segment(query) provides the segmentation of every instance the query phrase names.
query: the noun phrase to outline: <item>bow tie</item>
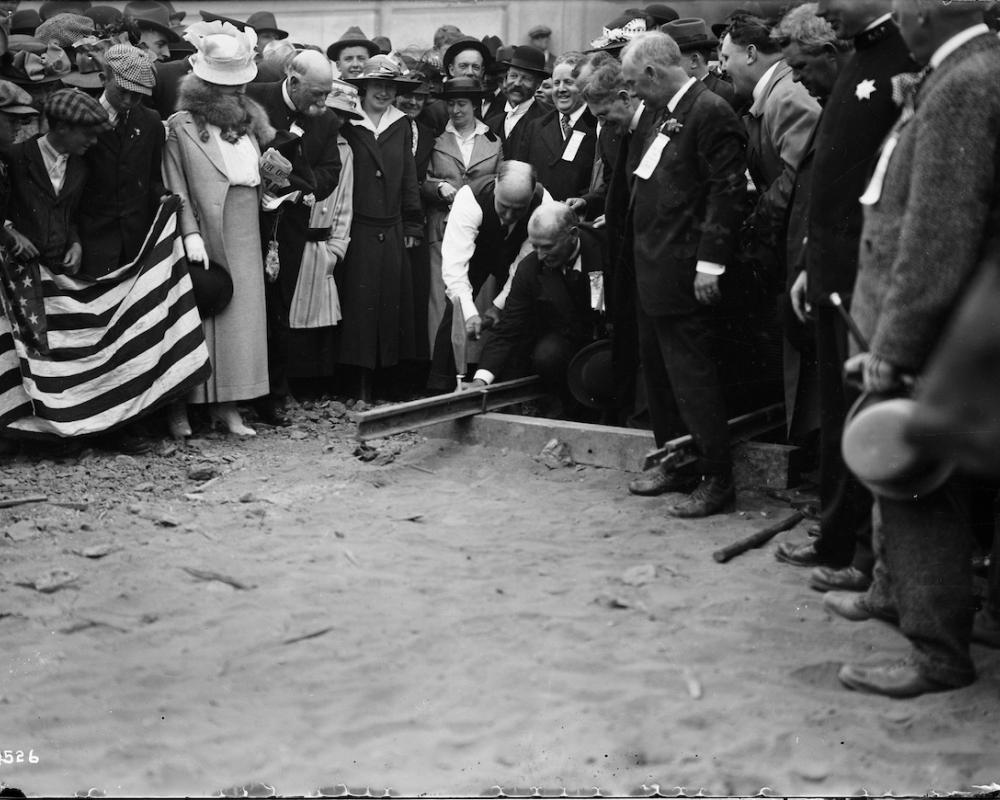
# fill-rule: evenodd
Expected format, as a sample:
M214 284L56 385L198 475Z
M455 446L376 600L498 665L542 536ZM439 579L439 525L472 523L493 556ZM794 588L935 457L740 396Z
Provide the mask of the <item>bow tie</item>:
M920 88L931 71L929 66L917 72L907 73L901 73L892 77L892 97L897 106L912 113L915 109L916 101Z

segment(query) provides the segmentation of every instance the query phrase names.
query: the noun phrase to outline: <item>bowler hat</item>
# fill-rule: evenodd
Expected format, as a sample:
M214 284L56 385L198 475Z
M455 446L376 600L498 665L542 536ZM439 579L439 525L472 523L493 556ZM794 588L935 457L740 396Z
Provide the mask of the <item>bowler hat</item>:
M471 77L462 76L445 80L441 89L433 93L434 97L444 100L467 99L474 101L482 100L487 94L479 80Z
M189 273L192 283L196 302L200 315L204 318L214 316L223 310L231 300L233 292L233 285L231 277L228 271L216 262L210 261L208 270L199 264L189 265Z
M342 50L348 47L366 47L370 58L380 53L378 46L366 37L359 27L355 26L351 26L339 39L328 47L327 52L328 58L332 61L337 61Z
M125 16L133 21L140 30L152 30L165 36L168 42L175 42L180 40L178 34L171 28L169 11L161 4L152 0L143 0L128 3L125 7Z
M62 13L69 13L82 14L92 6L90 0L47 0L40 5L39 12L41 20L45 20Z
M289 36L288 32L277 27L276 19L273 13L266 11L260 11L250 15L246 22L247 26L254 28L258 35L263 34L269 34L280 40L285 39Z
M513 56L515 47L511 45L502 45L498 47L494 60L487 64L485 70L485 74L490 75L498 75L506 72L507 67L507 63Z
M955 470L953 462L929 457L906 436L907 428L916 411L916 401L908 397L871 393L860 396L849 412L842 436L842 450L845 463L860 481L876 495L898 500L911 500L940 488Z
M19 34L33 36L37 28L42 22L40 15L36 9L23 9L15 12L11 17L10 30L10 34Z
M496 57L498 49L503 45L502 40L497 35L488 35L482 38L482 42L486 47L490 54L490 58L492 59Z
M717 48L719 43L718 39L710 33L705 20L698 18L683 18L661 25L660 31L671 36L677 44L682 53L710 50Z
M445 50L442 60L444 71L447 72L449 66L461 52L471 50L478 52L482 55L484 63L484 68L493 61L493 55L486 44L470 36L466 36L458 40L452 44Z
M578 352L570 362L567 371L567 380L569 389L574 398L586 407L597 409L609 409L617 407L618 403L612 354L612 342L606 338L588 345Z
M645 6L643 10L645 14L653 18L654 24L658 26L678 20L680 18L680 14L670 6L663 4L657 3Z
M545 67L545 55L543 51L531 45L522 45L514 48L512 58L502 63L509 68L515 68L549 77L550 73Z

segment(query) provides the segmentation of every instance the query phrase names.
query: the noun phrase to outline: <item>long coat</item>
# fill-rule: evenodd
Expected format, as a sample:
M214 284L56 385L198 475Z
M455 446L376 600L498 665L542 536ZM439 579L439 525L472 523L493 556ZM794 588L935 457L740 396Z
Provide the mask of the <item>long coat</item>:
M414 356L413 290L408 257L403 242L403 236L422 237L423 222L409 120L404 116L395 121L376 139L370 129L354 124L345 125L342 132L354 155L354 214L350 244L343 264L337 268L336 275L343 316L339 363L372 369L378 366L387 367Z
M524 136L520 138L519 148L511 157L530 164L535 168L539 180L555 200L562 201L571 198L583 198L591 202L590 192L597 144L596 120L588 110L584 110L574 126L572 136L577 132L584 135L571 162L562 158L569 141L563 139L560 120L561 114L555 110L527 123Z

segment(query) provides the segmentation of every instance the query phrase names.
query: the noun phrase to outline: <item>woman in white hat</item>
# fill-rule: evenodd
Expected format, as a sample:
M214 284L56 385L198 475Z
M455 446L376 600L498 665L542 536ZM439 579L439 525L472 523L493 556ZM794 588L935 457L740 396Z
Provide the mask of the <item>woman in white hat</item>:
M202 320L213 369L212 377L187 398L187 403L208 404L211 416L231 433L245 437L256 433L245 425L235 404L269 394L263 264L259 224L261 147L276 135L263 109L244 95L244 86L256 76L255 53L256 36L252 29L241 31L229 23L213 22L191 25L184 36L198 50L191 58L193 73L182 80L177 113L170 117L164 159L164 178L169 188L185 200L179 221L191 269L202 269L214 262L230 273L234 290L231 302L215 316ZM171 433L176 437L191 435L184 402L175 405L168 416Z
M346 80L360 89L363 118L342 126L341 134L351 147L354 158L354 211L350 248L336 274L343 315L339 363L359 369L359 397L370 400L374 368L389 368L414 357L413 288L407 249L416 246L423 236L423 221L409 118L393 105L397 92L410 92L420 82L404 78L399 64L388 56L376 55L366 62L361 76Z

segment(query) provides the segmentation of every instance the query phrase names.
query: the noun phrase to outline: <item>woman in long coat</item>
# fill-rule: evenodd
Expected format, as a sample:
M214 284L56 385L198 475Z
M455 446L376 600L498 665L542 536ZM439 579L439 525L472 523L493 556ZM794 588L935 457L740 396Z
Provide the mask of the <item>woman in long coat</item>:
M261 145L275 137L264 110L242 93L242 87L256 75L253 31L241 32L227 22L195 23L185 35L199 51L192 57L193 73L182 80L177 111L169 120L164 156L164 177L168 188L184 200L179 222L191 268L197 271L213 261L231 274L233 297L224 310L202 321L213 369L211 379L188 396L189 403L208 404L213 421L220 422L229 432L247 437L256 433L244 425L235 402L263 397L269 392L263 270L259 223ZM192 434L183 402L172 408L167 418L172 435L178 437Z
M428 337L432 350L447 302L442 274L441 245L453 198L459 189L469 184L476 193L497 174L502 156L502 144L485 123L476 119L473 113L486 95L478 79L467 77L448 79L437 96L445 101L449 117L445 130L435 141L426 178L420 188L427 208L427 233L430 251L430 294L428 304Z
M342 311L340 363L361 368L360 397L370 399L372 371L377 367L387 368L414 357L413 288L406 248L415 246L422 239L423 217L420 203L409 118L392 105L397 92L411 90L416 82L402 79L400 66L387 56L375 56L367 61L361 76L347 80L360 88L364 118L344 126L340 133L350 145L354 156L354 212L349 250L336 274Z

